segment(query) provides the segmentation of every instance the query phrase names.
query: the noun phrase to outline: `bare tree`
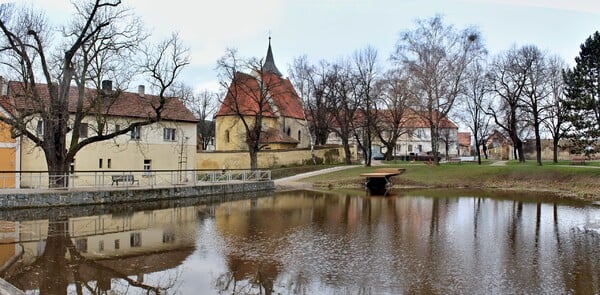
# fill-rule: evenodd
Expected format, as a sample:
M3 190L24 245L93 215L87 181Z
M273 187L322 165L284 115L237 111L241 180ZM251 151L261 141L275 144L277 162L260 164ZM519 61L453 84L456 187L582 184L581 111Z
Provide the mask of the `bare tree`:
M529 67L527 78L527 82L524 89L522 100L526 111L530 114L531 120L531 125L534 129L536 158L537 165L542 166L541 145L541 131L542 123L545 118L545 110L547 105L545 101L550 93L550 89L548 86L548 81L547 66L545 54L540 51L536 46L524 46L522 50L524 61L524 65Z
M528 78L531 67L524 55L525 48L513 48L497 56L491 64L487 76L493 92L498 98L495 105L491 105L486 109L486 113L492 116L496 124L508 134L515 148L516 156L520 162L525 162L523 147L523 141L519 135L522 128L520 127L525 119L522 108L522 97L528 82Z
M417 28L411 31L402 32L391 59L406 66L411 78L415 97L420 99L417 103L419 113L423 118L429 124L433 157L437 166L440 135L440 123L447 118L462 90L465 79L466 68L478 56L484 52L478 31L473 28L468 28L460 31L451 26L445 26L440 15L430 19L417 21Z
M66 185L65 174L78 151L89 144L110 139L144 125L152 124L161 120L161 114L171 99L165 96L165 92L174 82L182 67L188 64L187 50L182 47L176 35L152 49L148 48L142 52L144 70L159 93L158 98L143 102L148 111L146 119L134 122L117 131L109 132L104 124L113 104L118 99L119 91L96 91L92 93L83 90L84 86L102 79L97 75L117 72L110 66L119 54L132 59L144 37L140 32L139 21L130 19L131 15L118 0L97 0L92 2L80 2L74 3L76 13L71 24L62 30L62 40L51 36L50 27L41 13L12 5L0 5L0 20L2 63L21 83L17 89L11 89L20 96L10 107L12 116L0 119L11 126L15 136L24 136L43 150L50 175L50 187L62 187ZM97 133L82 139L79 132L83 125L82 120L88 114L95 114ZM41 135L35 132L32 123L37 121L41 122L44 131ZM72 83L77 84L76 95L71 94ZM67 140L70 131L72 136Z
M254 170L258 168L258 152L267 145L261 141L265 135L266 129L264 125L266 118L273 117L273 96L282 95L281 91L286 91L282 86L282 79L264 67L263 60L254 58L246 59L238 57L236 49L227 49L225 55L217 61L221 87L227 92L222 102L221 110L228 114L233 114L242 124L244 131L242 135L248 149L250 160L250 169ZM251 72L253 74L247 74L243 71Z
M387 72L384 79L381 79L378 84L381 93L380 106L375 122L375 131L378 138L386 148L385 159L391 160L399 137L407 131L403 126L406 121L405 114L409 109L412 99L409 88L409 83L406 71L401 68L397 68Z
M336 110L333 114L335 121L336 127L333 131L340 137L345 153L345 163L350 165L352 161L350 145L350 140L357 131L355 128L359 127L356 121L358 112L360 108L360 101L356 100L354 95L355 87L352 77L352 66L346 61L341 61L332 65L327 78L328 88L332 90L327 93L328 97L327 99L333 101Z
M295 87L304 101L304 106L305 114L309 121L310 131L314 136L314 145L323 145L327 143L328 136L331 131L333 119L332 113L333 109L333 101L328 98L327 93L332 91L328 88L332 85L326 81L330 65L327 61L321 61L316 65L310 65L305 55L294 60L293 67L290 71L290 78L293 82Z
M566 107L563 102L564 100L564 81L562 77L562 73L567 67L565 62L559 56L551 56L548 60L548 80L550 92L546 107L547 115L543 123L546 128L551 134L553 142L553 162L558 164L558 152L560 140L565 137L570 127L566 123L566 119L565 117L567 113Z
M185 102L187 107L192 111L195 117L199 120L197 125L198 139L198 150L207 150L209 145L211 145L214 139L215 134L214 125L214 121L210 119L214 114L217 108L217 102L220 95L213 91L206 89L196 92L189 86L181 84L176 87L176 88L172 94L172 96L181 98Z
M489 92L488 81L485 77L485 66L482 60L479 60L471 65L468 70L468 75L469 77L465 86L465 96L462 102L462 114L459 116L473 134L476 153L478 164L481 164L481 151L480 147L484 145L484 139L490 134L490 123L491 117L486 115L483 108L487 105L488 96Z
M366 48L355 52L353 58L354 67L351 78L355 81L350 83L354 85L352 93L354 96L353 100L357 102L359 109L359 118L350 121L351 125L355 131L362 130L362 132L354 132L355 139L362 151L365 166L371 166L372 154L372 147L373 131L377 114L377 103L380 95L375 86L378 80L377 55L377 51L371 47Z

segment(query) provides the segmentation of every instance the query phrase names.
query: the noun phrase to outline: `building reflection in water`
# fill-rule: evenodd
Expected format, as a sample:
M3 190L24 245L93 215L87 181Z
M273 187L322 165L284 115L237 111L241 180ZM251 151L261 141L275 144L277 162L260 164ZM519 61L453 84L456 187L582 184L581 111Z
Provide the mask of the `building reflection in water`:
M199 205L150 209L138 211L126 210L110 213L50 220L0 221L0 276L23 290L39 290L43 294L102 293L107 290L126 292L133 289L151 293L186 294L208 293L237 294L436 293L574 293L600 290L600 236L577 232L578 225L600 221L600 208L587 205L546 203L531 198L522 200L496 195L492 199L481 192L415 192L412 196L394 195L383 197L368 196L360 193L338 194L299 191L261 197ZM464 197L465 193L487 197Z
M177 268L195 249L195 239L197 214L203 207L191 207L173 208L69 218L61 220L37 220L8 222L4 221L0 223L0 266L0 275L21 290L39 290L43 294L67 294L70 289L74 289L79 293L84 290L88 293L100 293L114 288L113 283L121 284L120 288L138 288L154 293L159 293L174 286L177 280ZM144 274L166 271L164 270L176 270L172 273L164 274L164 280L158 285L145 282Z

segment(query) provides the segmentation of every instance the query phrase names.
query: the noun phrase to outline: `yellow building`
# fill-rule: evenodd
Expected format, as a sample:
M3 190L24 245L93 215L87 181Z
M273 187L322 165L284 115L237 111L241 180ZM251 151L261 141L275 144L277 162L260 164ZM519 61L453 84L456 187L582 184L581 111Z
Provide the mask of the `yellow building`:
M249 126L253 126L257 117L262 117L262 130L259 141L263 149L282 149L305 148L310 146L309 130L304 116L302 100L298 95L289 79L282 77L274 62L271 46L269 41L266 59L262 67L262 71L249 74L238 72L234 76L227 93L219 110L215 116L215 122L216 151L233 151L248 150L246 135L246 129L241 118L245 119Z
M178 170L195 169L196 143L196 118L184 105L182 101L176 98L170 98L161 114L162 119L158 123L142 126L129 133L120 135L114 138L89 144L78 151L71 166L70 186L94 186L111 185L111 176L126 171L133 171L138 185L147 184L155 185L174 182L168 176L164 179L160 179L151 171L162 170ZM16 139L10 139L10 134L0 125L0 148L8 148L0 151L2 157L0 170L47 171L47 164L43 150L27 138L23 136ZM157 96L146 94L142 85L137 92L121 92L110 109L100 114L106 122L105 128L110 132L125 128L135 122L145 121L152 113L147 109L150 102L158 100ZM82 121L83 125L79 133L82 140L98 134L97 115L90 111ZM42 187L48 183L47 174L23 173L18 187ZM3 97L3 101L10 101L13 105L18 104L19 82L10 81ZM28 129L39 136L44 132L42 121L34 116L28 123ZM70 120L74 120L77 91L73 86L69 94L71 113ZM103 81L103 91L112 91L112 81ZM47 91L46 85L39 85L40 91ZM70 146L71 133L67 137L67 146ZM11 157L4 158L4 154L10 155L13 151ZM8 114L9 105L3 111ZM94 93L95 88L86 90Z
M12 171L20 170L19 163L19 158L20 142L11 137L10 126L0 121L0 172L0 183L0 188L14 188L19 185L14 173L7 172ZM11 115L3 108L4 100L0 100L0 116L8 117Z

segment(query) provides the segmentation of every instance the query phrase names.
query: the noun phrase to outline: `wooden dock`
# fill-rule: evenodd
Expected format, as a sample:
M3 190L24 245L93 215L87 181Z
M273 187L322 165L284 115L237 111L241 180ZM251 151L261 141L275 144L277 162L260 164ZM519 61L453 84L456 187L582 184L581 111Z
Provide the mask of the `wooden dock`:
M393 185L391 181L392 177L399 175L405 172L405 168L380 168L373 171L374 172L359 174L363 177L366 177L365 186L369 193L373 195L387 195L388 191Z

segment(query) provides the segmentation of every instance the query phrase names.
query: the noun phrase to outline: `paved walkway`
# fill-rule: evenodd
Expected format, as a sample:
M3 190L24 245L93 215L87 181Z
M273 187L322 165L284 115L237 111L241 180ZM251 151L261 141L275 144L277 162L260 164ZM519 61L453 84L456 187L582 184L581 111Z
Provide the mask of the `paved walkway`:
M302 189L311 188L312 184L298 181L300 180L309 177L328 173L351 168L358 167L361 165L348 165L344 166L338 166L310 172L298 174L293 176L283 178L274 180L274 183L277 190L283 190Z
M495 162L489 165L492 166L506 166L506 165L508 161L497 161Z

